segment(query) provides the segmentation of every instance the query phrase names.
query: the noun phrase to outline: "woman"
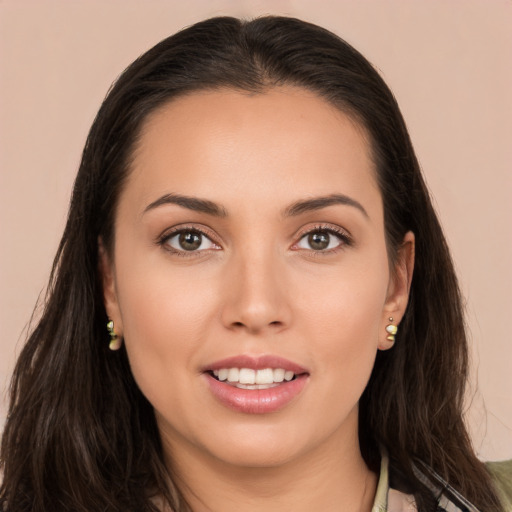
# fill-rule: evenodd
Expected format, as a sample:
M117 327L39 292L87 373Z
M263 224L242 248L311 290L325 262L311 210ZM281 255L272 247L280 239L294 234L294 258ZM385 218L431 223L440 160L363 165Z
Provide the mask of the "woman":
M111 89L91 129L75 185L67 226L55 260L44 312L21 355L12 382L11 407L2 442L3 483L0 501L7 511L229 510L505 510L504 468L495 468L496 477L475 457L461 416L467 366L467 351L461 302L451 259L396 102L378 74L360 54L330 32L298 20L267 17L248 22L223 17L199 23L163 41L133 63Z

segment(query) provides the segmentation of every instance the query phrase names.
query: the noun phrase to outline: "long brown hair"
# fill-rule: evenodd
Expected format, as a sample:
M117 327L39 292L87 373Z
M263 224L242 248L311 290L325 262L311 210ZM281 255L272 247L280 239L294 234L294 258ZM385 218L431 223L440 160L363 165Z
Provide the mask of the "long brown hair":
M158 510L151 497L162 495L176 512L189 509L166 469L152 407L135 385L124 349L116 353L109 352L106 319L98 273L98 238L102 237L108 251L113 249L116 206L130 166L130 158L144 119L162 104L192 91L227 87L256 93L281 84L300 86L314 92L361 123L369 135L384 205L385 227L389 254L392 259L405 233L410 230L416 235L416 261L410 300L394 349L378 354L373 373L360 401L360 448L369 467L377 469L381 446L390 453L394 485L415 494L420 511L432 510L430 494L411 469L420 459L482 510L499 510L498 502L484 465L476 459L463 420L463 395L467 372L468 356L460 294L450 255L425 185L405 125L393 95L369 62L346 42L322 28L292 18L266 17L246 22L227 17L206 20L167 38L139 58L122 74L103 103L88 136L74 188L67 225L56 256L41 317L21 353L12 380L10 409L1 446L1 463L4 473L0 502L10 512L103 511L141 511Z

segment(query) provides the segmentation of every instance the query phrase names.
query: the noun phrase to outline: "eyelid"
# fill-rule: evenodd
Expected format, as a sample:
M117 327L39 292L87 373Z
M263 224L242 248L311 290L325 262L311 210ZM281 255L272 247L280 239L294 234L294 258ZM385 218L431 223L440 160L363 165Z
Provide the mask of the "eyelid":
M326 223L312 225L300 229L294 237L296 241L292 244L291 248L298 251L301 250L320 255L323 254L332 254L348 246L352 246L354 243L353 238L349 231L338 225ZM326 232L335 236L340 239L340 244L334 248L323 250L305 249L297 247L298 243L306 236L316 232Z
M170 253L179 255L192 257L211 250L218 250L223 248L218 240L219 237L210 229L203 225L191 224L181 224L165 230L158 236L155 242L156 244L161 246ZM199 233L218 247L215 248L205 249L198 251L191 251L179 250L168 245L166 245L167 241L174 236L184 232L194 232L194 231Z

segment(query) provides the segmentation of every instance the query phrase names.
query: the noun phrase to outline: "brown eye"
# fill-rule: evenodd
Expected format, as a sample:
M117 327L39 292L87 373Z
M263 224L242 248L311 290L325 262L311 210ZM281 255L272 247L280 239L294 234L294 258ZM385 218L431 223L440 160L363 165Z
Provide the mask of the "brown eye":
M179 234L178 241L180 248L187 251L193 251L198 249L201 245L202 239L202 234L195 232L185 232Z
M206 235L199 231L195 230L184 230L182 231L176 232L167 238L164 243L172 248L176 252L193 252L217 248L219 247L211 241Z
M315 250L323 250L328 248L330 240L330 234L323 232L316 232L308 234L308 242L310 247Z
M297 244L297 248L318 251L325 251L334 249L348 242L342 234L338 234L331 230L327 229L317 229L306 234L301 238Z

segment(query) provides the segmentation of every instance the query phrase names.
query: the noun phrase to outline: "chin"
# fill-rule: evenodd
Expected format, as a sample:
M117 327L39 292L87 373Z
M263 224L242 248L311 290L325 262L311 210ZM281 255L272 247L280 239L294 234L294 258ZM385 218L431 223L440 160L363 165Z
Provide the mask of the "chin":
M234 445L218 454L217 456L223 463L240 468L256 469L259 468L275 468L283 466L299 457L301 454L296 447L290 447L279 445L269 444L263 447L259 444L242 443Z
M300 458L316 447L322 444L323 435L318 436L319 432L312 431L302 424L302 430L293 425L239 425L235 428L223 430L216 435L211 431L212 436L208 441L208 447L204 447L216 458L226 464L244 468L266 468L279 467Z

